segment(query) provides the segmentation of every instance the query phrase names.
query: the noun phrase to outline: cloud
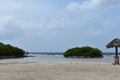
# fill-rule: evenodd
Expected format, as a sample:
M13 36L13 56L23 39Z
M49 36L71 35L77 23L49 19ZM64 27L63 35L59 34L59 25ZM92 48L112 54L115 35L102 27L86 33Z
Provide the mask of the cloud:
M49 36L53 35L56 30L64 28L66 24L66 20L64 18L58 17L57 16L55 12L54 14L51 12L50 11L53 11L52 7L48 6L49 5L44 5L41 3L42 5L29 4L25 3L24 4L24 5L19 3L21 2L13 1L9 1L9 0L7 1L0 1L0 12L1 10L0 17L0 39L11 39L15 38L19 36L23 36L23 35L27 37L42 37ZM49 12L49 15L48 13Z
M1 27L0 32L0 39L4 40L8 40L16 38L22 36L20 35L24 35L24 31L16 24L11 22L6 23L4 26Z
M120 0L101 0L102 3L100 4L105 6L112 5L116 5L120 4Z
M32 20L34 19L32 18L28 20L19 20L21 19L16 20L16 22L22 29L25 33L24 35L28 36L29 37L44 37L53 36L53 34L57 31L61 30L65 28L71 24L67 18L61 17L56 16L58 17L53 16L55 17L52 16L52 17L48 19L47 17L40 17L36 20Z
M0 14L16 14L20 12L21 10L22 12L23 6L23 5L18 2L14 1L12 1L6 0L8 1L4 0L6 1L0 1L0 9L1 13Z
M19 14L20 13L22 9L22 5L19 3L15 1L11 0L12 1L6 0L4 1L0 1L0 39L4 40L13 39L17 37L22 34L23 34L23 32L21 28L17 23L16 25L16 19Z
M79 2L72 2L65 8L72 10L79 9L84 10L93 9L100 4L100 0L86 0L81 3Z
M16 14L18 10L14 8L13 10L11 6L11 9L10 6L8 10L7 8L5 9L4 7L5 11L3 10L1 10L0 17L0 39L3 40L8 40L13 39L17 37L21 37L19 36L24 35L24 33L20 26L17 24L16 25L16 20L17 14Z
M79 13L81 12L75 13L72 12L70 13L64 10L57 12L57 10L53 9L53 6L50 6L50 7L43 4L39 6L34 4L24 3L24 5L19 3L20 2L16 2L12 1L14 2L10 2L10 4L7 3L7 4L9 8L6 7L3 5L6 11L8 9L8 14L0 14L0 24L1 30L0 28L1 35L1 39L6 39L11 38L9 39L17 38L19 34L19 36L33 37L36 38L56 36L57 34L55 33L59 32L64 31L69 28L70 29L76 29L79 27L80 31L84 30L83 29L83 27L86 31L91 33L92 36L93 34L96 36L102 34L102 31L96 30L91 30L88 28L90 24L90 26L92 26L91 22L93 21L94 23L94 20L99 21L98 19L101 18L98 16L100 15L95 12L94 11L90 13ZM115 0L107 0L103 2L103 0L86 0L81 3L77 2L73 2L66 7L73 10L76 9L92 9L97 7L95 6L99 6L102 4L100 3L108 4L106 5L113 3L113 2L111 2ZM13 8L11 7L12 5L17 8ZM117 4L119 1L116 3L113 4ZM23 11L20 10L22 9ZM4 4L6 4L5 2ZM94 24L96 24L95 22ZM89 25L87 25L88 23ZM18 12L19 11L21 12Z
M107 6L120 4L120 0L85 0L82 2L73 2L69 3L66 7L66 9L71 10L79 10L77 9L82 10L92 10L103 7Z

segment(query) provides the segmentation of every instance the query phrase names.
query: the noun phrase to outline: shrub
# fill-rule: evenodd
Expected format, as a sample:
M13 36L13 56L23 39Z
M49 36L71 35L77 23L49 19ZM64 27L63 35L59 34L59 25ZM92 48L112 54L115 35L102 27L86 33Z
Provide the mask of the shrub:
M103 57L102 52L103 51L98 50L100 49L89 47L90 46L86 46L84 47L78 47L70 49L69 48L66 52L65 50L64 57Z
M12 45L0 43L0 55L1 59L3 57L24 57L25 53L25 51L19 48L11 46Z

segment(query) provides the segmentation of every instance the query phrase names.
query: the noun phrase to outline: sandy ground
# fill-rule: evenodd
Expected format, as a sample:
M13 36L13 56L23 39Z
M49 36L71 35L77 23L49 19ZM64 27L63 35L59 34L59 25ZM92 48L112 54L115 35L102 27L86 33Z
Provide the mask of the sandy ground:
M3 62L5 63L0 63L0 80L120 80L120 65L112 65L112 63L90 62L8 62L10 63Z

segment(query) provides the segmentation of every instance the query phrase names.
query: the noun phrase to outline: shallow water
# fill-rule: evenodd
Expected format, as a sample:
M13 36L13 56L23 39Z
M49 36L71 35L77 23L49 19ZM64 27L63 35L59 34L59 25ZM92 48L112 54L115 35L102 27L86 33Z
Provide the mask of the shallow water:
M114 60L113 56L115 55L104 55L104 57L102 58L66 58L62 55L54 55L40 54L29 54L29 56L35 56L33 57L26 57L22 58L10 59L4 59L0 60L0 62L10 62L8 61L12 62L10 61L14 62L19 61L19 62L28 61L37 62L35 61L40 62L38 61L47 62L113 62Z

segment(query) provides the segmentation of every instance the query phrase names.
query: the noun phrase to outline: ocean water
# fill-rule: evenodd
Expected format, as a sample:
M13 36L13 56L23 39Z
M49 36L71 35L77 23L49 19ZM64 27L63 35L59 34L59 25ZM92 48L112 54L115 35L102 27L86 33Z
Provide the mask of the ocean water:
M31 57L18 58L12 59L4 59L0 60L0 62L18 62L16 61L22 62L24 61L37 62L35 61L40 62L113 62L114 60L114 55L104 55L104 57L102 58L66 58L61 54L36 54L32 53L34 54L27 54Z

